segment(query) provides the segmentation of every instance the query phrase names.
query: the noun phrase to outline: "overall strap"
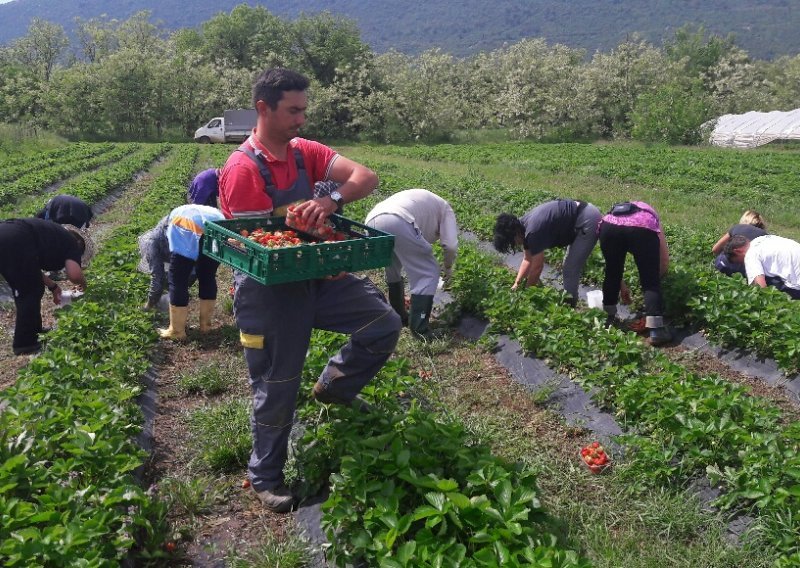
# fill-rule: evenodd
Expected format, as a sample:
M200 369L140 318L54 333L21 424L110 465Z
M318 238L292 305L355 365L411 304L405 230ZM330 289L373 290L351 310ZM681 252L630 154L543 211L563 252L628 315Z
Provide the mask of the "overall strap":
M242 152L250 158L258 168L261 176L265 183L265 192L270 193L270 191L275 189L271 174L265 160L259 157L248 144L244 144L236 150ZM305 170L304 159L302 154L298 148L292 148L298 172Z
M269 193L269 189L274 187L271 174L265 160L259 158L252 149L246 143L236 150L242 152L250 158L257 167L261 176L265 183L265 191Z
M291 148L297 168L297 178L290 187L280 190L275 185L264 156L257 155L250 144L246 143L237 149L244 153L256 164L265 183L264 191L272 202L274 212L279 211L286 206L292 203L313 198L313 191L308 174L305 167L303 155L298 148Z

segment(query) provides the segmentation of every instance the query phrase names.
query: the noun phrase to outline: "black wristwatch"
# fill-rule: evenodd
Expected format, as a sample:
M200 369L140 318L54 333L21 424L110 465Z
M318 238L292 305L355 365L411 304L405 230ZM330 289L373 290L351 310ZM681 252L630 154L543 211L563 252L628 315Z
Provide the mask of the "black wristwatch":
M329 196L336 204L338 209L342 207L344 203L343 196L340 194L338 190L333 190L329 195Z
M47 286L49 291L51 292L55 291L55 290L58 286L59 285L55 283L54 282L52 286Z

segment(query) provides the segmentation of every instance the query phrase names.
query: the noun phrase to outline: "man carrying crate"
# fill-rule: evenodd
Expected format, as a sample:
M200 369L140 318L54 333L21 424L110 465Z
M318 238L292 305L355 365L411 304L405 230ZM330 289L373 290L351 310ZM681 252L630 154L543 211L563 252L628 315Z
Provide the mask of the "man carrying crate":
M353 404L364 385L375 376L394 350L401 330L401 319L371 281L351 274L266 286L237 271L235 278L234 311L248 367L254 398L252 419L253 448L249 464L249 477L256 494L267 508L278 513L290 510L294 500L284 483L282 471L287 457L288 440L312 329L316 328L350 334L348 342L330 360L313 388L313 396L322 403ZM228 158L219 178L219 205L227 218L282 215L290 204L306 199L294 209L307 226L321 225L342 204L366 197L377 187L378 177L373 171L340 155L321 143L296 137L306 118L308 79L289 69L271 68L260 74L253 87L253 101L258 114L256 129L244 144ZM323 197L314 198L313 187L317 181L333 181L341 184L338 189Z

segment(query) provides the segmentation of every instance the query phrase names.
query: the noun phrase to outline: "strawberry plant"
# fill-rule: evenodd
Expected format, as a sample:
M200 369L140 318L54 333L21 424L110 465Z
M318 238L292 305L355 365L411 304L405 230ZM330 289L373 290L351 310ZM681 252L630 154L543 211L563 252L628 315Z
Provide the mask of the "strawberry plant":
M132 474L143 463L144 455L134 440L140 429L141 413L134 400L141 389L137 382L150 364L146 354L155 337L149 317L137 308L147 286L146 277L133 271L138 253L134 236L157 221L165 202L179 203L185 199L185 186L196 149L179 154L170 181L158 180L133 213L131 223L105 242L92 265L87 293L81 301L61 310L58 328L50 333L45 351L20 372L16 385L4 391L5 406L0 413L0 554L6 566L64 566L73 565L118 566L136 550L138 556L152 560L166 557L163 549L165 505L151 499L137 483ZM121 298L118 290L126 288L128 295Z
M613 328L606 329L592 311L582 313L560 305L550 289L532 288L522 291L524 302L505 285L493 286L487 283L508 281L510 273L488 261L482 253L462 243L460 263L465 259L467 270L455 272L452 289L457 298L490 319L492 328L512 334L527 350L565 372L594 393L597 401L615 414L628 430L628 435L621 439L629 445L630 461L621 470L642 489L649 484L667 485L708 471L712 480L731 489L719 502L731 508L755 507L763 527L772 526L799 518L800 504L796 497L795 480L784 472L796 470L795 459L798 434L797 427L781 428L780 412L760 399L748 395L743 388L713 376L702 376L688 371L641 343L635 336ZM786 544L779 533L771 532L769 536L783 554L795 554L794 546ZM476 299L471 292L473 283L482 291ZM796 520L788 524L796 530Z

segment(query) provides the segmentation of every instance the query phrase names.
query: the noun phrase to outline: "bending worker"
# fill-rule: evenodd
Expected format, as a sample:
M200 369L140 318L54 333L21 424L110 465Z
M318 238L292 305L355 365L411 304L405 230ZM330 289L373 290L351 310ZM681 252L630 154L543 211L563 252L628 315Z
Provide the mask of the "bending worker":
M140 236L138 240L141 259L137 269L151 275L147 302L143 305L144 309L154 309L162 296L170 266L170 251L167 230L170 218L169 214L161 219L157 225ZM190 183L187 193L188 203L216 208L218 193L218 169L211 168L198 173ZM192 270L186 289L192 285L196 279L196 270ZM201 324L201 331L205 331L210 324L211 313L208 313L209 321ZM208 304L213 309L214 304Z
M193 179L187 191L187 201L191 203L199 204L217 208L218 188L218 178L220 170L216 168L209 168L198 173Z
M557 199L538 205L520 218L508 213L500 214L496 221L494 232L494 246L497 251L505 254L521 244L524 250L524 256L513 285L511 289L516 289L524 281L530 286L539 284L544 264L544 250L556 247L569 247L563 263L563 288L571 297L571 305L575 306L577 302L579 281L583 268L597 241L596 230L601 214L597 207L587 202L568 199Z
M732 263L743 263L746 271L746 277L749 284L759 286L763 288L771 285L786 293L793 299L800 299L800 243L793 240L775 235L767 235L748 240L744 235L738 235L731 238L725 246L724 252Z
M157 274L163 268L165 261L169 262L168 280L170 302L169 311L170 323L168 329L159 329L160 336L165 339L186 340L186 324L188 313L190 277L193 272L197 274L201 334L210 331L217 293L216 273L219 266L218 261L202 254L202 242L205 222L222 220L225 216L216 208L188 203L176 208L153 229L150 235L146 233L142 240L144 256L152 272L150 293L145 308L154 307L160 297L159 284L161 277ZM164 256L168 250L169 257Z
M44 208L34 215L38 218L48 220L60 224L67 224L72 225L80 229L88 228L93 217L94 216L90 206L80 199L70 195L63 194L54 197L48 201Z
M646 326L649 330L648 344L655 346L671 342L672 334L664 323L661 278L666 274L669 264L669 253L665 236L657 213L649 204L638 201L616 204L607 215L603 216L598 229L600 246L605 262L605 274L603 284L603 302L610 324L616 316L619 297L622 289L624 299L629 299L630 294L623 280L626 255L630 252L636 264L643 293L646 313Z
M274 512L286 512L293 506L293 494L284 483L283 472L302 373L313 327L348 334L348 341L329 360L311 391L317 402L353 405L359 392L382 367L395 348L401 328L401 321L372 281L351 274L265 286L237 271L235 275L234 315L239 328L254 399L252 420L253 448L248 467L252 487L263 505ZM269 215L301 199L294 211L307 226L320 226L340 205L369 196L379 182L375 172L344 157L323 144L297 136L306 118L308 78L291 70L276 68L264 71L253 85L253 103L257 111L257 125L250 137L229 158L220 175L220 206L227 217ZM334 181L342 185L327 196L313 197L313 186L318 181Z
M750 240L767 234L766 223L759 213L752 210L747 210L742 216L738 224L734 225L724 234L720 238L712 248L712 253L716 256L714 264L715 268L721 272L729 276L738 273L746 277L746 271L744 265L730 262L724 252L725 246L733 236L742 235Z
M12 219L0 222L0 273L7 281L12 291L16 308L16 319L13 343L14 355L33 353L42 349L37 336L42 332L41 302L45 287L51 292L54 304L58 305L61 301L61 288L43 272L65 269L68 279L81 290L85 290L86 282L81 266L86 264L93 254L94 248L88 233L70 225L66 226L36 218L24 219Z
M385 270L391 307L400 315L404 325L409 325L414 336L423 337L427 335L429 318L432 310L433 300L441 272L446 282L450 279L457 252L458 237L455 214L448 202L426 189L410 189L396 193L378 204L368 213L365 224L395 236L392 262ZM402 273L403 268L408 276L411 295L411 309L410 320L405 306L404 285ZM433 253L432 244L440 240L443 251L443 272Z

